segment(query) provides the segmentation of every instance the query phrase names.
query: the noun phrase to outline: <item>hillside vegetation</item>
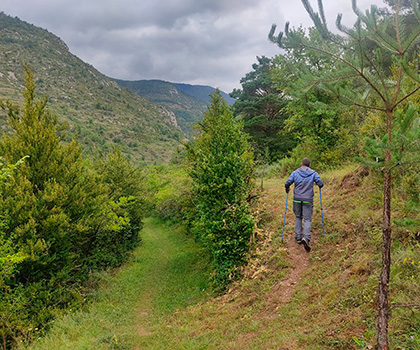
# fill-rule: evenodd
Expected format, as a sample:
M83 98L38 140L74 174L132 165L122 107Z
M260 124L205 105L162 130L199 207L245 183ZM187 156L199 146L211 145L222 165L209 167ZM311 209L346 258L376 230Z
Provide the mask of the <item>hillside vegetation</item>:
M172 112L177 123L184 133L191 135L193 131L192 127L203 118L203 112L206 110L207 102L198 99L181 91L173 84L168 82L157 80L149 80L131 81L115 80L118 84L156 104L159 105Z
M118 150L90 162L83 159L77 142L71 141L56 116L45 109L47 99L32 103L35 83L28 78L22 108L0 99L13 133L5 133L0 140L0 255L0 331L4 349L28 345L39 336L47 335L33 347L56 348L153 349L218 349L347 350L351 349L412 350L420 349L420 171L420 77L418 72L420 36L420 11L416 1L386 0L388 7L385 11L374 6L363 14L352 1L357 21L351 29L343 26L339 15L336 23L341 34L328 30L322 2L318 1L319 12L315 12L308 0L302 1L315 26L309 29L285 27L282 33L273 25L268 38L284 51L274 58L259 57L251 72L241 80L242 88L232 93L237 99L231 110L218 89L211 95L211 102L197 128L197 136L180 147L169 163L152 165L139 171ZM323 196L326 233L323 237L318 195L316 190L312 248L310 254L295 242L290 197L284 239L281 234L285 207L285 176L300 166L303 157L310 157L312 166L324 179ZM164 229L156 219L147 220L144 245L137 248L132 262L103 274L103 269L119 267L139 241L145 211L171 225ZM179 132L165 122L151 125L150 138L157 128L171 140L162 139L152 147L165 144L167 151ZM168 84L145 85L151 95L167 101L167 95L180 93ZM110 285L103 284L104 298L90 299L97 271ZM83 310L62 318L58 315L84 306ZM0 77L14 82L15 70ZM124 117L111 125L126 125ZM12 46L21 39L11 36ZM177 235L178 227L189 236ZM128 98L140 98L126 91ZM96 118L89 129L95 130Z
M24 81L24 70L22 66L23 61L30 66L34 73L39 93L48 95L51 110L60 116L61 121L67 121L70 126L70 135L75 135L81 143L85 152L92 153L110 150L118 145L124 153L137 160L149 161L169 159L172 152L182 137L182 133L177 127L176 121L169 111L121 87L113 80L103 75L90 65L85 63L69 52L68 48L62 40L48 31L6 15L0 12L0 98L19 101ZM7 130L7 123L4 114L0 114L0 125L3 132Z
M180 261L184 261L177 249L170 249L164 253L152 253L166 245L151 246L150 235L157 227L147 224L144 246L139 248L133 260L113 277L105 277L97 299L85 311L72 314L56 322L46 338L33 345L32 349L113 349L266 349L311 350L338 349L345 350L372 349L375 343L376 319L377 280L381 264L381 198L377 194L378 179L363 170L348 167L340 170L320 174L326 184L323 192L326 235L322 236L319 196L315 195L315 205L313 227L313 250L309 253L295 243L293 231L294 219L289 202L284 243L281 239L285 199L284 178L267 179L261 202L255 209L260 219L249 261L243 272L243 279L233 284L227 293L221 296L209 296L205 280L209 275L199 261L204 261L197 256L194 265L185 264L179 274ZM391 349L419 350L420 315L414 308L399 308L398 304L412 304L420 300L420 246L406 243L408 236L404 229L395 229L396 237L393 246L393 258L391 297L394 305L390 326ZM167 259L171 262L162 269L155 269L154 283L148 283L148 268L154 259ZM173 226L162 231L161 243L171 236L181 238ZM190 298L194 283L198 282L197 273L201 274L203 291ZM183 249L185 257L190 256L191 244L187 243ZM175 292L167 288L168 282L180 289ZM400 218L405 212L397 210L396 217Z
M0 138L0 325L1 348L5 350L13 348L21 341L29 341L63 311L82 305L86 298L86 285L92 282L93 272L121 265L140 242L139 234L145 209L144 182L140 170L136 168L117 149L90 163L83 158L80 146L76 141L65 142L66 128L58 123L58 118L47 109L47 99L37 99L33 73L26 67L26 79L23 93L24 101L22 106L0 99L0 107L8 116L9 127L14 131Z
M203 120L203 114L206 110L207 106L211 104L210 95L216 90L209 86L194 85L186 84L174 83L158 80L150 80L128 81L115 79L117 83L154 103L163 107L174 114L177 123L184 133L190 136L193 132L193 128L197 122ZM221 91L222 96L230 106L236 101L225 93Z

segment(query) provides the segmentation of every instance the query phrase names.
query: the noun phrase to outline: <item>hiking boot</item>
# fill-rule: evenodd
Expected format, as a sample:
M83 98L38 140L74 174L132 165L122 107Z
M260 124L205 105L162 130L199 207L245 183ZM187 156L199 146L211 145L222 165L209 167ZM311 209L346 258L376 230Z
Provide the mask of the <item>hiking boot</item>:
M302 239L300 238L295 238L295 239L298 245L299 243L299 245L302 244Z
M303 244L306 251L308 252L312 249L311 248L309 244L309 242L304 239L302 240L302 244Z

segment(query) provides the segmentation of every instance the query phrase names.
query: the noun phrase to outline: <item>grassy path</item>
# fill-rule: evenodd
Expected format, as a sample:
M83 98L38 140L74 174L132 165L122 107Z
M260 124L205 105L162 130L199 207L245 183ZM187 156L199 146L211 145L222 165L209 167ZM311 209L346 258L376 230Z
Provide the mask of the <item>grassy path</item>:
M156 336L161 330L165 329L168 317L179 309L198 302L206 298L208 286L208 275L207 256L195 243L180 230L165 226L154 219L147 219L142 234L142 244L136 251L131 261L119 270L115 276L104 275L104 280L92 303L86 310L74 312L56 321L47 336L34 344L29 349L70 349L74 350L85 349L144 349L163 348Z

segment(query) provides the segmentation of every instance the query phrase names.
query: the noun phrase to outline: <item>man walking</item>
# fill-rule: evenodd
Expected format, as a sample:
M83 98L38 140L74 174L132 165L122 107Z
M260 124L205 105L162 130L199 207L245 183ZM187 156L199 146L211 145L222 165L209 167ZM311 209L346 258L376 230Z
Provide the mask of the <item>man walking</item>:
M292 172L285 184L286 193L289 193L290 187L294 182L294 191L293 209L295 216L295 237L298 244L303 244L306 251L310 252L311 227L313 208L313 200L314 192L313 187L315 182L321 189L324 185L323 182L315 171L310 168L310 162L309 158L304 158L301 163L301 167ZM302 234L302 217L304 220L304 225L303 236Z

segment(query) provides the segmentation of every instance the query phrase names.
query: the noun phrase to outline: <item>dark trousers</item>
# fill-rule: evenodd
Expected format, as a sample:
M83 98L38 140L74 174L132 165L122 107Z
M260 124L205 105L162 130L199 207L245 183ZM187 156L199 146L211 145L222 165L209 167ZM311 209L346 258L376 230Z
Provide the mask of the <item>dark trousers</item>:
M311 237L311 226L313 211L313 203L305 201L293 201L293 209L295 216L295 228L296 240L300 240L303 238L308 242L310 241ZM303 236L302 235L302 218L304 222Z

